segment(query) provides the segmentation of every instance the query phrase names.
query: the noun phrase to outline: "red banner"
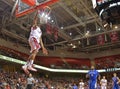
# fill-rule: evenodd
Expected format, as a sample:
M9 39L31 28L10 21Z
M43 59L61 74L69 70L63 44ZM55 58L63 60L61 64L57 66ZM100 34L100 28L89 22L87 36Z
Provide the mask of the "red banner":
M118 39L118 33L114 31L115 32L110 32L111 43L112 42L114 42L118 41L119 37Z
M97 39L97 44L100 45L104 45L105 41L105 37L104 34L102 34L98 36Z
M46 31L46 33L51 35L52 33L52 26L49 24L47 24Z
M54 36L56 42L58 38L58 28L56 27L54 27Z

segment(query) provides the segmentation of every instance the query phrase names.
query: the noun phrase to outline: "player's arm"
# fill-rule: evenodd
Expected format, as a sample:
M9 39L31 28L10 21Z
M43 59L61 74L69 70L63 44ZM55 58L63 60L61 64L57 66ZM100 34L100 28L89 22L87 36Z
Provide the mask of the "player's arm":
M117 84L120 83L120 80L118 76L117 78L118 80Z
M100 86L102 84L102 80L100 80Z
M91 77L89 75L90 70L86 75L86 79L87 78Z
M34 84L36 83L34 78L32 81Z
M33 23L33 26L37 26L38 16L37 18L38 14L38 11L35 15Z
M83 83L83 88L85 85L85 83Z
M99 82L101 77L101 76L97 70L97 75Z
M47 55L48 53L48 52L44 46L42 39L41 37L40 39L40 43L42 48L43 54Z
M106 81L106 87L107 85L107 79Z
M98 75L98 80L102 79L101 78L101 77L102 76Z
M86 74L86 78L89 78L89 74Z

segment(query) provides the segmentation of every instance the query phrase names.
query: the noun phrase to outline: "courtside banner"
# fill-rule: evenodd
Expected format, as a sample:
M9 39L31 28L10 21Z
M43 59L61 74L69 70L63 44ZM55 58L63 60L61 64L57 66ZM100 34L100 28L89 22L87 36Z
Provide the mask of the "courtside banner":
M82 70L76 69L78 70L74 69L54 69L42 66L38 65L35 64L35 68L39 68L38 69L47 71L52 72L65 73L88 73L89 70ZM0 55L0 60L3 60L16 63L21 64L27 64L25 63L27 62L23 61L13 58L2 55ZM97 71L101 73L103 72L106 72L106 69L101 69L99 70ZM117 71L120 70L120 68L110 68L115 70L113 71ZM111 72L112 72L112 71L111 70Z

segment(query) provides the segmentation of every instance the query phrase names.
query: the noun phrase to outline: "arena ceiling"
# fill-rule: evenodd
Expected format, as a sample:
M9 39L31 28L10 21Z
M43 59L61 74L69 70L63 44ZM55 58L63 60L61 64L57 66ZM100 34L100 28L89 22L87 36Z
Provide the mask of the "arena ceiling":
M46 34L45 27L44 25L43 28L43 40L45 44L46 47L50 50L65 49L69 51L82 52L93 52L109 49L119 48L120 46L120 41L115 42L117 43L112 43L110 42L110 38L108 37L108 33L116 30L120 35L119 28L120 28L118 24L116 29L113 26L112 30L110 27L104 28L102 22L96 13L92 6L92 4L91 0L60 0L60 1L50 6L52 8L52 12L51 16L53 19L52 24L53 24L59 27L58 32L58 38L57 42L52 36ZM15 0L0 0L0 32L1 36L0 37L4 39L9 40L12 42L17 43L23 46L27 47L29 46L28 43L27 38L28 40L31 25L33 20L34 14L34 13L18 18L14 18L16 17L14 16L11 17L11 11L15 2ZM97 45L97 42L96 37L100 34L106 34L106 36L108 40L103 46Z

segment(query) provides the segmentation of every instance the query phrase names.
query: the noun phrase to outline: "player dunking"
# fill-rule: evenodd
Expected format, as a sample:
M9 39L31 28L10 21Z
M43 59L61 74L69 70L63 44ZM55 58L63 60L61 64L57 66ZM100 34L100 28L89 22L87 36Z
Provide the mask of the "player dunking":
M31 48L30 54L31 52L31 54L28 59L26 64L23 66L22 67L25 73L29 74L29 71L28 70L34 71L38 71L34 68L33 69L33 64L36 56L40 48L42 48L43 54L47 55L48 53L45 47L44 46L42 39L41 35L42 37L42 32L40 28L37 24L37 16L38 12L35 17L35 20L33 26L31 28L30 36L29 37L29 41L28 39L29 43L29 44Z
M101 89L107 89L107 79L105 77L104 75L100 82L101 86Z

